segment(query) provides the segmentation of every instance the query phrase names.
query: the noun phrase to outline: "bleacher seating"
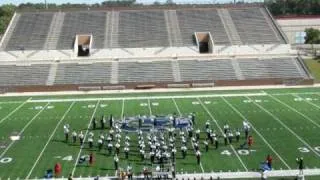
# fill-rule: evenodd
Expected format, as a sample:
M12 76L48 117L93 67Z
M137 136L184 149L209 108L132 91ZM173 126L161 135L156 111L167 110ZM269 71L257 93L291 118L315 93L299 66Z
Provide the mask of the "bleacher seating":
M118 41L119 46L123 48L138 47L154 47L169 46L168 35L164 15L164 10L157 10L155 11L121 11L119 21L119 30L118 34L119 42Z
M22 12L20 17L10 36L6 40L3 46L5 50L15 50L23 48L26 50L38 50L55 48L59 50L64 49L73 49L74 38L76 34L93 34L93 48L121 48L154 47L166 47L170 46L169 38L175 40L174 43L171 42L171 46L195 46L193 36L194 32L211 32L214 43L218 45L229 45L230 43L227 33L217 9L210 8L206 9L180 9L172 10L168 15L176 14L173 20L171 16L170 22L166 21L165 10L161 9L149 10L131 10L107 11L86 11L64 12L60 18L53 18L55 12L39 12L35 13L31 12L26 13ZM230 14L230 19L226 18L226 23L233 22L235 28L231 29L235 31L229 35L240 35L237 41L241 40L243 44L255 44L284 43L279 32L275 27L271 19L267 14L265 9L257 7L227 9L222 9ZM48 47L44 45L47 40L58 39L53 45ZM62 26L57 29L58 34L54 34L55 27L50 26ZM53 34L48 38L50 27ZM178 32L172 33L170 29L178 30ZM55 21L60 19L61 23ZM168 35L168 31L173 34ZM240 42L233 44L241 44Z
M238 60L241 71L245 79L251 79L272 78L306 78L307 76L306 72L305 72L299 64L295 64L297 63L297 59L293 58L277 58L273 59L244 59Z
M55 80L55 84L93 84L106 83L106 84L110 83L111 71L111 63L104 63L82 64L77 64L73 63L71 64L59 64L58 68L57 69Z
M243 9L229 9L229 12L231 16L242 41L243 44L264 44L283 43L281 40L277 39L276 35L272 29L268 24L265 18L261 12L261 10L265 10L264 9L256 8L245 8Z
M223 60L191 60L179 61L180 72L182 81L187 81L208 80L219 80L223 79L225 80L232 79L236 79L236 77L235 72L231 63L231 60L225 59L227 60L221 59Z
M239 70L244 80L282 78L280 79L300 78L307 79L308 75L299 63L296 58L287 57L289 58L245 59L237 59L239 66ZM113 71L118 73L118 81L115 83L133 83L156 82L174 82L174 73L172 67L172 61L164 60L158 61L141 61L119 62L117 71ZM55 85L64 84L111 84L112 62L97 62L92 64L60 63L57 68L54 83ZM177 60L181 78L181 81L195 81L234 80L238 79L234 68L231 59L218 59L214 60ZM50 64L34 64L29 66L3 65L0 66L0 82L1 86L28 85L45 85L49 76Z
M121 83L128 82L173 82L173 75L172 70L171 61L156 61L152 62L119 62L119 82L123 82Z
M216 9L212 9L208 10L177 10L177 14L184 45L191 46L189 45L194 45L193 34L198 31L199 32L211 32L212 37L213 35L213 40L215 44L230 44L228 37L221 20L218 14Z
M45 85L49 71L50 65L46 64L35 64L33 65L24 66L8 65L1 65L0 68L0 85L3 86L16 86L37 85Z
M21 13L21 15L5 48L5 50L37 50L42 49L47 37L52 19L53 15L53 13Z
M104 44L105 33L106 23L106 12L94 11L90 11L86 12L69 12L65 14L64 21L58 42L57 49L72 49L73 47L74 39L76 34L92 34L94 43L93 44L93 48L103 48Z

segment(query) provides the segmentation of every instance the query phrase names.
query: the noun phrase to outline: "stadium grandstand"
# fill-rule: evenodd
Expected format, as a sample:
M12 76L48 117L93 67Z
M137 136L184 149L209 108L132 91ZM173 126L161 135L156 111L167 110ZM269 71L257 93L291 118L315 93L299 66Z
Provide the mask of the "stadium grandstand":
M84 89L121 89L165 87L195 87L241 85L286 84L312 84L313 80L303 62L297 55L296 51L291 49L286 37L273 18L268 9L262 6L236 6L197 8L182 8L178 7L163 9L124 8L120 9L104 10L42 12L16 12L13 17L2 39L0 47L0 83L3 91L75 90Z
M174 179L178 180L231 179L275 179L289 178L315 180L320 179L320 122L319 118L320 102L319 84L314 83L314 79L299 53L291 45L286 35L266 7L259 4L238 3L221 5L161 5L116 7L101 9L97 8L25 11L21 9L15 12L0 42L0 179L67 179L72 180L127 179Z

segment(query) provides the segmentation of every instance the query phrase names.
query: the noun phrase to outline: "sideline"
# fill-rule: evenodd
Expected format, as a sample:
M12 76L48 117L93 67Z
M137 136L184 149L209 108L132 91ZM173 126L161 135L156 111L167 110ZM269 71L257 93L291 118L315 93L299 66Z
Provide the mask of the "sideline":
M11 92L2 94L0 94L0 97L24 96L49 96L56 95L54 96L76 95L97 95L102 94L100 95L107 94L126 94L145 93L149 93L170 92L188 92L207 91L211 91L232 90L256 90L277 89L289 89L310 88L315 88L320 87L320 82L319 84L309 85L291 86L281 85L277 85L255 86L228 86L218 87L196 88L161 88L157 89L139 90L135 89L115 90L109 90L87 91L69 91L47 92L23 92L15 93Z

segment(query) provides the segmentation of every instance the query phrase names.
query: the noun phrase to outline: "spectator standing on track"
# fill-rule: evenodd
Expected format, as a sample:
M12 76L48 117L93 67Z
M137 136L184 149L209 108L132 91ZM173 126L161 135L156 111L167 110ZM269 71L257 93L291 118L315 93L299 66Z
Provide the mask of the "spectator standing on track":
M54 170L55 176L56 178L60 176L62 169L62 167L60 163L59 162L55 164Z
M268 153L266 160L266 162L269 168L272 169L272 160L273 160L271 155L269 154Z

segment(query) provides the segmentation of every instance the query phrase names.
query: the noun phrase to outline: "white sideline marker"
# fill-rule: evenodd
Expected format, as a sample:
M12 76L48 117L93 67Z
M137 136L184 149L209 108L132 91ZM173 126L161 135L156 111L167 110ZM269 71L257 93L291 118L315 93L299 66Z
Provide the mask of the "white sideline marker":
M97 101L97 102L94 110L89 123L86 131L84 136L84 140L85 140L88 133L88 131L92 122L94 116L96 112L98 106L100 102L100 100ZM72 173L72 177L74 175L76 168L78 162L83 148L84 144L80 147L80 150L76 159L73 169L71 175Z
M69 107L62 117L59 121L55 128L51 134L51 135L47 141L44 147L39 155L37 159L33 165L31 169L25 179L29 179L31 174L32 174L33 171L43 154L46 148L50 142L59 126L65 118L66 116L69 112L75 103L74 101Z
M178 106L174 98L172 98L172 100L180 116L182 116L182 114L179 107ZM204 173L204 169L202 164L200 160L200 167L202 171L202 173ZM195 151L193 142L191 141L194 151Z
M44 112L42 111L46 109L44 108L42 109L28 122L18 134L18 136L21 136L22 134L25 130L34 120L35 119L39 116L37 115L40 115L41 112ZM4 155L11 147L14 143L16 141L11 141L11 142L7 148L1 153L0 158L1 159ZM48 102L45 106L45 107L49 105L50 103Z
M30 98L28 99L21 104L12 111L6 116L0 120L0 124L3 122L14 113L18 110L30 100L33 98Z
M218 123L217 122L217 121L212 114L203 103L200 99L201 98L197 98L201 105L205 110L211 118L215 123L219 129L222 135L223 134L224 134L223 130L222 129ZM237 157L242 165L247 172L248 170L248 169L238 154L234 148L232 144L230 144L230 146L234 153Z
M288 169L292 169L291 168L278 153L268 142L263 136L259 131L258 133L258 131L249 120L247 120L247 118L237 109L223 97L221 97L231 108L241 116L243 120L246 120L250 123L251 127L265 143L277 156L283 163ZM252 151L256 151L254 150L249 150Z
M298 139L310 149L319 157L320 157L320 154L317 152L305 141L292 130L284 123L276 116L260 105L256 103L253 103L268 114L272 117L277 121L285 128L290 132ZM249 97L246 98L250 99Z

